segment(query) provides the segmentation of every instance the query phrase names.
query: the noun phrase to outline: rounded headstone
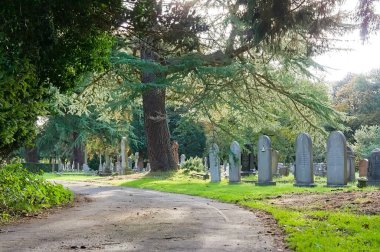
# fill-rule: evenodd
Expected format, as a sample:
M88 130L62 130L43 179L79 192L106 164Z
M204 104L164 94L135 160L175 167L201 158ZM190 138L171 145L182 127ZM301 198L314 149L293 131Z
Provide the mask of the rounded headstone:
M371 152L369 159L367 177L368 181L367 184L369 185L380 186L380 150L378 147Z
M214 143L210 148L209 156L210 170L211 182L220 182L221 180L220 163L218 153L219 153L219 149L218 145Z
M229 182L231 183L240 182L241 180L241 149L239 144L235 141L233 141L230 146L229 165L230 163L229 172Z
M314 182L313 167L313 154L312 141L309 135L305 133L298 134L296 141L296 155L295 178L296 181L294 185L297 186L304 186L308 187L315 186Z
M258 182L255 184L260 186L265 185L275 185L276 183L272 181L272 157L271 153L272 151L271 146L271 142L269 137L265 135L263 135L259 137L258 146L257 153L258 151Z
M339 131L335 131L330 133L327 143L327 186L343 186L347 185L347 148L346 139L343 133Z

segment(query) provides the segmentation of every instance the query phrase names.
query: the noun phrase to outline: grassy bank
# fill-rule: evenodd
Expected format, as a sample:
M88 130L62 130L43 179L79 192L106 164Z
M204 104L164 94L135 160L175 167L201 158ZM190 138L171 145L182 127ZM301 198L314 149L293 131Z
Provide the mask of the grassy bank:
M73 196L72 192L61 185L48 182L39 175L29 172L19 164L15 164L13 165L8 165L0 168L0 223L5 223L23 215L39 212L42 209L71 202L73 200Z

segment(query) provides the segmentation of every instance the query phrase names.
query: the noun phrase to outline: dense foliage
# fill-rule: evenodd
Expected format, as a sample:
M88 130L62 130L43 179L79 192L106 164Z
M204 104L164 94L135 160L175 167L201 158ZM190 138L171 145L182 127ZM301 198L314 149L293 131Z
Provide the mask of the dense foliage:
M72 192L62 186L63 185L54 184L45 180L40 176L27 171L19 164L12 164L0 168L0 222L8 219L13 216L35 212L42 208L49 207L70 202L73 198Z
M6 0L1 2L0 17L0 151L0 157L5 157L15 149L27 143L31 143L36 133L36 125L37 117L46 113L46 100L49 95L48 91L51 85L58 87L62 90L66 90L75 86L77 80L89 71L101 71L108 67L109 50L112 43L109 34L112 29L116 27L120 9L122 5L121 1L111 0L84 1L18 0Z
M371 152L376 148L380 148L380 126L376 125L374 126L363 126L355 131L354 137L355 141L354 150L356 154L359 158L368 158Z

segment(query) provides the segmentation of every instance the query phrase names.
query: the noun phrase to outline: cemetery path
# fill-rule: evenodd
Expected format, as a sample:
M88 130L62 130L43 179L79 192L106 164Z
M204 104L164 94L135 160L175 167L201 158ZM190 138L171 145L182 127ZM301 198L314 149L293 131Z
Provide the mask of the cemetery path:
M85 182L61 182L66 186L73 190L82 200L76 203L73 207L57 211L40 219L31 219L25 223L8 225L0 228L0 251L64 251L68 250L89 251L215 251L285 251L275 234L269 225L265 225L259 217L252 212L232 204L221 203L204 198L145 190L96 184Z

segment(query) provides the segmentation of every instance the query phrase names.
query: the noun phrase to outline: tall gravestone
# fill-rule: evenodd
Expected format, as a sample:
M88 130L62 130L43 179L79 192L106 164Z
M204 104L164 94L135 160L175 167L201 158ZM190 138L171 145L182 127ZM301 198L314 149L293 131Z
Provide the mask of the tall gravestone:
M362 159L364 160L360 160L359 163L359 177L365 177L367 176L368 166L368 159Z
M343 186L347 185L347 148L346 139L342 132L338 131L335 131L330 133L327 143L327 186L333 186L331 187L339 186Z
M278 175L278 166L279 156L279 152L276 150L272 150L271 153L271 162L272 176L277 175Z
M296 141L296 156L295 177L296 181L294 185L302 187L303 186L307 187L311 187L315 186L314 182L313 167L313 154L312 141L309 135L305 133L298 134Z
M127 169L126 156L126 137L122 137L121 142L121 165L120 174L123 175L125 174Z
M241 180L241 149L238 143L239 142L233 141L230 146L229 163L229 182L231 183L240 182Z
M370 185L376 186L380 186L380 150L378 147L371 152L369 159L368 166L367 178L368 180L367 184Z
M277 183L272 181L272 157L271 153L272 151L271 146L271 142L268 136L263 135L259 137L258 146L257 153L258 151L258 182L255 184L259 186L270 185L274 185Z
M351 147L349 146L347 146L347 181L352 182L356 181L355 180L355 168L354 153Z
M86 150L84 150L84 158L83 169L82 167L84 173L85 172L89 172L90 170L89 166L88 165L88 155Z
M102 158L102 154L99 154L99 165L98 172L101 173L103 172Z
M219 182L221 181L220 162L218 154L219 156L219 148L217 144L215 142L210 148L209 156L210 170L211 182Z

